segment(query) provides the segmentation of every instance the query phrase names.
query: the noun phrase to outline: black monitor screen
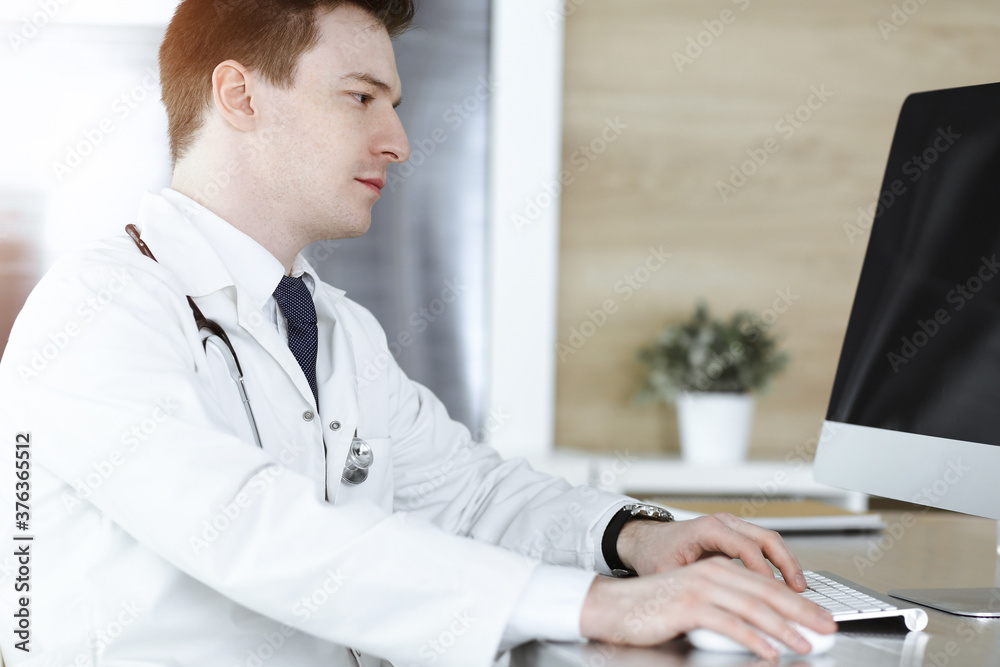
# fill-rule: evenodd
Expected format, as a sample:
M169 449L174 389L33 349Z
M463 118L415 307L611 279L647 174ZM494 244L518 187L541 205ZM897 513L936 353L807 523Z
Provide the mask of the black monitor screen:
M834 384L827 420L1000 446L1000 83L910 95L903 106L870 231L870 238Z

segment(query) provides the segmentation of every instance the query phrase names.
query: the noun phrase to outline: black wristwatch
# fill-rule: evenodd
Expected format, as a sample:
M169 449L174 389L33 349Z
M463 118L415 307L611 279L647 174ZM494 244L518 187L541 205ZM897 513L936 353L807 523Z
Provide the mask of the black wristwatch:
M617 540L622 529L627 522L633 519L645 519L662 522L671 522L675 520L671 512L659 507L638 503L624 505L613 517L606 528L602 541L602 554L613 575L617 577L625 577L636 576L636 572L626 568L622 562L617 550Z

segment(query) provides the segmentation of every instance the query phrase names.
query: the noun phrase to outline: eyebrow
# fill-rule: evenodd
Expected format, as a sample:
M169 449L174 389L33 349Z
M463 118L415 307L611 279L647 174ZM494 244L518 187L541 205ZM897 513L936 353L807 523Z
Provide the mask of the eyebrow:
M391 93L391 88L388 84L376 77L368 73L360 72L355 72L339 77L343 80L357 81L366 83L385 93ZM402 101L402 96L399 96L392 104L393 108L398 107Z

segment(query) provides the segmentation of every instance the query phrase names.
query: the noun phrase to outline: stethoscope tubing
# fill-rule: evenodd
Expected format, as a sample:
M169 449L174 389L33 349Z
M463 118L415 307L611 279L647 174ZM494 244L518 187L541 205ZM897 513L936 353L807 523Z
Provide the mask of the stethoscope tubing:
M207 346L210 342L219 352L227 366L231 377L236 385L250 425L255 444L263 449L257 425L253 413L249 398L246 391L244 377L240 368L233 349L228 341L211 332L202 341L207 350Z
M214 321L205 317L189 295L188 302L193 312L196 325L202 337L203 347L207 354L207 346L210 342L220 353L237 388L248 419L256 446L263 449L262 443L246 389L243 372L235 350L224 329ZM358 438L356 431L341 478L346 484L357 485L366 480L374 458L374 452L365 440ZM130 223L126 228L127 233L145 256L157 262L152 252L141 238L138 229Z

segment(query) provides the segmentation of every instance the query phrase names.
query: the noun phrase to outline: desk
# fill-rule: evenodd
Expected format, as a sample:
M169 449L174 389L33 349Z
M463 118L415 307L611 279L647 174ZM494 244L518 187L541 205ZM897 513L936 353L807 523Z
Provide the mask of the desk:
M993 586L996 573L996 522L978 518L930 513L909 514L883 513L889 528L881 534L790 537L787 541L806 570L827 570L885 594L886 590L900 588L974 587ZM929 625L923 633L891 633L878 635L842 632L830 653L810 659L790 656L781 660L781 666L814 665L818 666L903 667L955 667L1000 665L1000 619L982 620L951 615L929 609ZM596 644L562 646L534 643L518 648L512 656L511 667L673 667L682 665L730 667L768 664L747 655L711 654L692 650L687 642L678 639L652 650Z

